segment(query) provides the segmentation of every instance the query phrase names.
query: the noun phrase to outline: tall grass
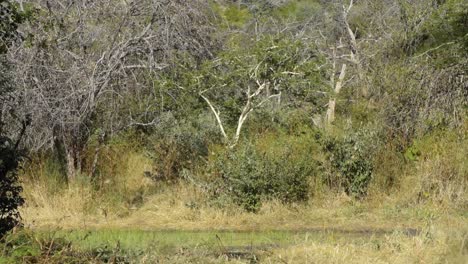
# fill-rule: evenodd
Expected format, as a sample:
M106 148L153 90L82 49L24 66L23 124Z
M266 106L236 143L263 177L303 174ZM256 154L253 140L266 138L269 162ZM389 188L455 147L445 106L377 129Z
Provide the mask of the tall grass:
M457 231L446 233L431 232L429 231L415 237L409 237L397 232L386 236L382 239L372 238L365 240L357 240L351 241L344 239L329 237L328 240L320 241L312 239L307 239L299 244L284 248L274 250L272 254L265 259L265 263L274 263L278 262L289 263L403 263L447 263L460 264L465 263L468 258L468 248L466 245L468 238L466 231Z
M102 150L97 178L91 178L85 170L77 177L76 181L67 184L65 176L58 161L46 156L34 158L22 171L21 178L26 204L22 209L23 219L35 219L29 223L45 222L52 225L64 222L71 222L81 226L94 218L105 218L115 215L123 216L128 215L131 210L143 203L143 197L146 192L150 192L153 185L152 181L146 177L144 172L151 169L151 160L142 154L120 146L113 146Z
M312 130L305 130L297 134L272 130L252 142L255 148L273 157L286 147L297 150L291 154L291 158L314 163L317 168L309 183L310 200L303 202L286 204L274 199L264 201L256 214L246 212L234 204L224 204L221 208L213 206L212 199L214 190L210 184L220 175L209 174L209 168L226 149L218 145L209 145L209 155L189 172L191 178L170 183L154 181L144 175L146 171L151 171L155 162L140 150L123 143L112 143L101 150L97 178L92 182L85 172L76 182L67 185L59 166L54 160L40 157L27 164L21 176L27 203L21 210L26 224L39 227L58 226L69 228L98 228L108 226L119 228L135 227L166 229L225 229L244 230L288 228L296 229L320 226L340 226L353 229L365 226L375 227L410 226L421 227L435 219L464 219L467 206L467 141L465 133L440 131L417 140L404 154L393 148L377 152L374 174L367 197L354 198L326 183L323 176L326 160Z
M407 151L406 156L408 163L405 177L402 180L400 194L404 197L414 203L429 203L446 208L457 208L463 210L468 210L468 139L466 133L457 133L453 131L439 131L414 142L415 143Z

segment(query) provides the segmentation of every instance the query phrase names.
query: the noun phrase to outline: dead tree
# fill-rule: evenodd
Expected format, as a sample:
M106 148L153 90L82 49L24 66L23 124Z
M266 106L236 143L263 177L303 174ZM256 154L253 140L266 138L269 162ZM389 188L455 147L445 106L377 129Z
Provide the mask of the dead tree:
M32 116L33 124L28 134L27 143L36 150L52 148L58 144L66 160L67 175L71 182L82 169L82 153L91 135L99 128L106 130L111 134L136 122L131 115L119 116L124 111L120 108L126 99L148 88L145 80L152 78L168 67L178 52L186 52L200 58L211 56L213 28L211 26L212 14L208 12L209 5L202 0L190 1L148 0L127 2L109 0L93 1L48 1L36 0L31 3L41 10L41 16L22 26L21 31L26 36L32 36L29 42L13 46L9 53L9 61L14 65L16 82L20 85L24 111Z
M362 69L356 36L351 27L348 21L348 15L352 8L355 1L351 0L348 6L342 5L340 13L345 34L345 44L343 44L341 38L340 39L337 45L331 48L331 54L327 55L330 65L331 63L330 83L331 93L326 114L326 124L328 128L331 125L335 119L336 102L337 98L343 87L346 75L348 64L351 64L356 69L361 88L361 93L364 97L368 95L367 87L364 83L364 74ZM338 72L337 63L341 63L341 68ZM336 81L335 77L338 73L340 75Z

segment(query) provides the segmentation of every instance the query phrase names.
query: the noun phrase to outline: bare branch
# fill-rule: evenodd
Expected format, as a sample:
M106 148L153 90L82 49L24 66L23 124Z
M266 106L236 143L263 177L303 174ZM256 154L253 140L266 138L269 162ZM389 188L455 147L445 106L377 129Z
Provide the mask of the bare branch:
M217 111L213 105L209 100L208 98L201 94L199 95L206 101L214 115L215 115L216 119L222 134L225 139L228 140L228 137L226 133L220 117L219 112L220 111Z

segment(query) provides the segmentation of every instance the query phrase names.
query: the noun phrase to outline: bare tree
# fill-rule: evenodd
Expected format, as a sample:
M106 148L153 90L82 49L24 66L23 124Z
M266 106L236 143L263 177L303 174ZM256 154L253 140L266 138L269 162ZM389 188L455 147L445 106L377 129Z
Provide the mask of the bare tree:
M130 118L115 116L124 99L142 89L147 89L145 79L170 66L173 57L179 52L187 52L197 57L209 57L212 43L211 39L213 14L209 13L208 4L203 1L185 1L151 0L127 2L111 0L89 1L84 0L54 1L37 0L32 2L45 14L20 28L26 38L30 39L23 44L13 47L9 54L9 59L15 66L16 82L23 88L21 97L26 113L32 114L33 126L27 142L36 149L55 147L62 149L67 162L67 176L72 181L81 170L82 152L90 136L95 132L96 128L108 126L112 132L137 122ZM108 115L108 124L101 123L100 115Z
M343 26L341 31L344 36L339 38L339 39L333 47L329 49L332 52L325 52L328 62L331 66L330 75L330 81L331 95L328 104L328 108L326 114L326 125L330 126L335 119L335 111L337 98L344 84L347 71L348 64L352 65L355 70L356 70L358 78L358 83L361 88L360 94L367 97L368 91L362 66L356 34L351 27L348 20L348 16L354 5L354 1L350 0L347 6L344 1L341 1L341 5L339 13L340 21L339 25ZM337 64L341 64L340 70L337 69ZM337 81L336 78L337 73L339 75ZM344 37L345 42L341 41Z

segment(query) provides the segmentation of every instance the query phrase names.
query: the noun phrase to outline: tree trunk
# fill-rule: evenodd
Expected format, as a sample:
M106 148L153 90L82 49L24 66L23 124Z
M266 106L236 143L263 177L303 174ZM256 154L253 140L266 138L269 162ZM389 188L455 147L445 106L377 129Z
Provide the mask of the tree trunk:
M336 99L341 90L346 73L346 69L347 65L343 63L341 70L338 80L334 88L334 93L332 97L331 97L329 101L328 106L326 117L327 121L327 125L330 126L331 124L335 119L335 117Z
M3 116L2 118L3 114L3 109L0 109L0 135L4 134L3 133Z
M90 174L89 176L93 182L95 179L96 173L99 157L100 146L97 146L95 149L95 151L92 165Z
M334 97L332 100L331 98L328 104L328 107L326 115L327 122L327 126L330 126L333 121L335 120L335 116L336 100Z
M72 147L66 147L66 154L67 172L67 178L69 183L74 181L76 179L76 175L75 156L76 153L75 153Z
M64 142L64 146L66 162L66 167L67 179L69 183L74 181L79 174L80 176L82 164L81 159L81 149L77 143L76 144L76 140L69 140L68 143L65 139Z
M94 181L96 176L96 172L98 164L99 158L99 153L105 141L106 134L105 133L101 133L98 140L98 144L95 149L93 161L90 174L89 177L90 177L92 181Z

